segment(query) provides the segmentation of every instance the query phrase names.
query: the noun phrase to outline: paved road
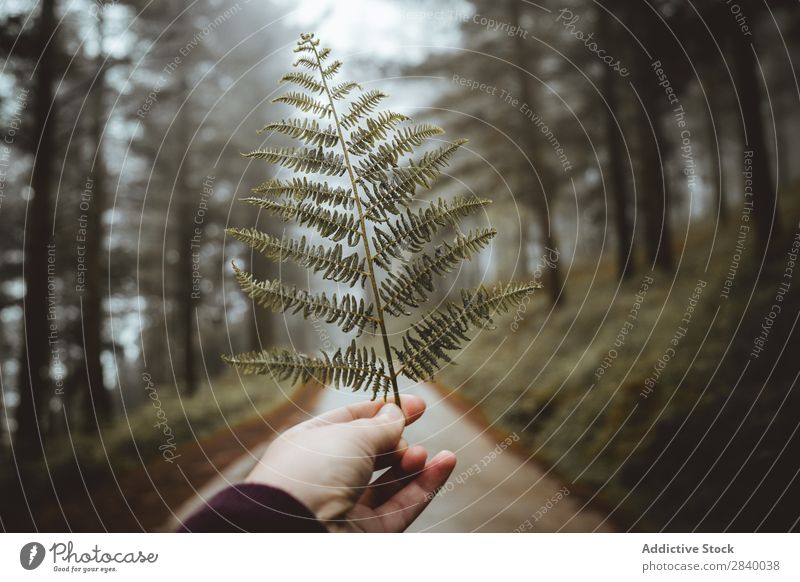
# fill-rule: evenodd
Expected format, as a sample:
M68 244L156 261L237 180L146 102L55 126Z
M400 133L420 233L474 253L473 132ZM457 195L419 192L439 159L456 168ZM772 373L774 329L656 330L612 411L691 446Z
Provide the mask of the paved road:
M427 532L511 532L516 530L549 532L558 531L578 532L597 531L611 531L611 526L599 512L582 508L583 501L575 496L565 485L534 462L530 461L512 445L515 435L504 435L491 430L434 387L424 384L404 388L404 392L418 394L429 404L425 415L407 429L405 435L410 444L422 444L433 454L440 449L449 449L457 453L458 463L449 481L427 509L413 525L410 531ZM266 443L239 459L200 492L200 496L185 504L178 515L185 516L226 484L240 480L253 466ZM347 404L364 400L364 394L326 389L314 403L312 415Z

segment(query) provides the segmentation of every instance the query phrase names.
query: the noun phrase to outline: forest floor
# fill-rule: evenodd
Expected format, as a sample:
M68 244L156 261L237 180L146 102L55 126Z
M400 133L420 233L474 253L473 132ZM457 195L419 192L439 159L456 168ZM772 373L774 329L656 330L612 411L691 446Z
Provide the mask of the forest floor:
M792 262L790 251L800 233L796 208L783 208L783 232L766 261L755 249L755 232L750 232L727 297L722 295L735 257L736 224L717 233L715 251L708 253L713 225L695 228L683 254L678 248L674 272L642 272L620 286L608 264L566 275L567 301L553 310L542 296L535 298L522 313L497 319L494 331L479 332L438 378L477 405L491 425L519 435L521 444L575 489L606 508L618 528L645 531L784 531L798 527L800 435L797 424L800 395L797 386L800 346L800 275L796 271L789 290L780 287ZM763 353L752 355L765 320L770 331Z
M199 438L180 442L179 457L170 463L159 455L152 455L137 466L132 459L120 464L111 459L100 465L83 464L80 471L69 471L64 464L51 473L51 479L41 473L38 489L28 488L26 496L5 486L1 525L6 531L172 531L181 520L224 486L243 480L270 441L282 431L308 417L364 398L364 394L306 385L298 387L278 405L261 414L230 424ZM412 525L412 531L448 532L493 531L609 531L614 528L597 505L587 505L573 485L567 485L533 459L529 452L519 446L519 437L492 427L474 404L438 385L425 384L404 387L404 392L420 394L429 406L425 415L405 432L409 442L423 444L432 452L444 449L454 450L459 458L455 471L424 514Z
M450 449L456 453L459 462L449 480L409 531L426 532L461 532L566 531L570 532L611 531L612 526L596 508L588 507L576 493L532 459L530 454L517 446L518 436L505 434L488 425L475 406L441 387L429 384L403 386L403 392L420 395L427 402L427 410L421 419L406 429L405 435L410 444L423 444L433 455L437 450ZM206 500L228 485L242 480L252 468L268 443L264 442L231 463L186 503L160 529L172 532L180 520L204 504ZM362 393L324 389L306 414L314 415L365 399Z
M266 389L264 378L250 377L243 382L230 375L214 382L213 398L208 398L208 387L192 398L169 396L162 387L159 403L167 413L175 438L174 458L167 460L160 452L164 439L153 423L157 420L153 407L148 403L131 412L124 418L103 430L103 447L98 446L97 436L77 431L48 446L47 462L39 461L16 467L8 461L11 470L0 473L0 529L7 531L39 531L110 532L155 531L190 497L238 458L274 434L303 419L300 411L311 407L319 391L299 387L291 391L273 385Z

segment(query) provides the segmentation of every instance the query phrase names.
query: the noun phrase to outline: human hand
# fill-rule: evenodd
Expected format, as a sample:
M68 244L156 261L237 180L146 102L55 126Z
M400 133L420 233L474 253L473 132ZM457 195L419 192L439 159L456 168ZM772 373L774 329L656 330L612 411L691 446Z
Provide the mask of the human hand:
M426 463L427 451L421 446L408 447L402 435L405 426L415 421L424 413L425 404L419 397L404 395L401 399L402 411L394 403L364 402L337 409L297 425L279 436L269 447L248 477L247 482L266 484L286 491L304 504L331 530L374 532L402 532L411 524L433 498L435 491L445 483L457 463L453 452L441 451ZM388 471L370 484L373 472L388 467Z

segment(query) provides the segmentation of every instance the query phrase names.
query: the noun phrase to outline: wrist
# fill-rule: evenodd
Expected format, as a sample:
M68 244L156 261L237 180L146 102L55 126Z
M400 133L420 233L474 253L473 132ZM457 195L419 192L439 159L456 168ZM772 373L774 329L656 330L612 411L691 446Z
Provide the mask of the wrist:
M299 481L286 476L268 467L262 465L251 472L245 480L245 483L265 485L282 491L292 496L303 505L322 522L338 519L347 511L348 505L337 495L331 495L329 488Z

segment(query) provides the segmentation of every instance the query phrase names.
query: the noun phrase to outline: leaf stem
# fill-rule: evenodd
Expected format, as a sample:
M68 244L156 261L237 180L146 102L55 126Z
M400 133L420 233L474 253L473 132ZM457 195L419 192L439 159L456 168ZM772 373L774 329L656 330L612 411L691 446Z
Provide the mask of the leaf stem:
M369 243L365 216L358 191L357 180L351 163L342 128L334 102L324 72L316 45L310 41L326 95L328 99L342 150L344 161L354 194L356 207L358 214L364 250L368 267L369 274L380 332L384 347L388 368L389 376L392 382L392 387L396 405L401 406L399 391L391 352L391 348L386 329L384 311L380 296L378 284L373 265L373 257Z

